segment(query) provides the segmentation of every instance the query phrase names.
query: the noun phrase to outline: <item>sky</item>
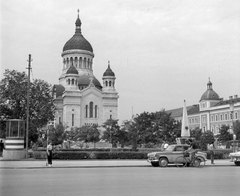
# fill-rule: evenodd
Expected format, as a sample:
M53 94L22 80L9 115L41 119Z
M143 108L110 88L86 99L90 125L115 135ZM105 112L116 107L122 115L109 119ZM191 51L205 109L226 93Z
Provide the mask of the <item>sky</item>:
M28 61L28 54L32 55L32 67L31 78L44 80L52 85L57 84L63 66L61 54L64 45L74 34L78 8L80 11L79 15L82 23L82 34L92 45L95 56L93 62L93 72L96 78L102 83L102 77L110 60L110 66L116 76L115 87L119 94L118 109L118 117L120 121L129 120L133 114L139 114L143 112L155 112L163 109L168 110L182 107L185 99L188 106L199 103L202 94L206 91L209 77L213 85L213 89L219 96L225 100L234 95L240 96L240 0L234 0L130 0L20 0L4 0L0 2L1 9L1 45L0 49L1 69L1 80L5 69L16 70L20 72L27 71Z

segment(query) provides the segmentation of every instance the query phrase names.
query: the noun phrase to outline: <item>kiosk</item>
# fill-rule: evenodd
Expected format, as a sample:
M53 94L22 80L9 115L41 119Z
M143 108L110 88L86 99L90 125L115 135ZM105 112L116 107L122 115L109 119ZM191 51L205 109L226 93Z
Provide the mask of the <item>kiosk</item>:
M26 157L26 150L24 149L24 145L25 127L25 121L20 119L9 119L7 122L6 129L6 133L5 148L3 151L3 159L11 160L15 160L22 159Z

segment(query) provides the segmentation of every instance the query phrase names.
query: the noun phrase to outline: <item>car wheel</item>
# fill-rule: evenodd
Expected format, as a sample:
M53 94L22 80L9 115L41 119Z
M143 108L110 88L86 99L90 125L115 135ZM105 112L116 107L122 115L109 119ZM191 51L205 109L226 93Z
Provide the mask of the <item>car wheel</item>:
M153 167L155 167L159 166L159 163L157 162L153 162L151 163Z
M235 161L235 165L238 166L240 166L240 161Z
M199 167L201 163L201 160L199 159L194 159L193 164L194 167Z
M162 167L167 167L168 163L168 162L167 158L160 158L159 161L159 166Z

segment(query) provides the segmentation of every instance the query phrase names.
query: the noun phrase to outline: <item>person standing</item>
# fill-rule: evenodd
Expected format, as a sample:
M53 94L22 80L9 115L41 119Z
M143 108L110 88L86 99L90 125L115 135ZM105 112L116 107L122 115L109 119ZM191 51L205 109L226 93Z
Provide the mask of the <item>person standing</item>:
M214 153L213 148L214 150L213 142L212 145L211 143L209 147L210 151L211 163L212 164L214 164Z
M52 150L53 146L52 148L52 143L50 140L47 147L47 166L52 167Z
M1 157L3 152L4 146L4 144L2 140L0 142L0 155Z

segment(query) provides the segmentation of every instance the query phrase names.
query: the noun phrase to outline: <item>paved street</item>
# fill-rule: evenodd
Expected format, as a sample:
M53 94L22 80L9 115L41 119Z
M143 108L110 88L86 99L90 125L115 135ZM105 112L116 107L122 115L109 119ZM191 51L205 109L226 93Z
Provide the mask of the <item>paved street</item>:
M149 164L146 160L53 160L53 168L69 168L73 167L78 168L84 167L82 168L91 167L141 167L150 166L150 162ZM45 168L46 166L46 162L47 161L43 160L27 159L29 160L9 161L0 161L0 168ZM229 161L229 159L226 159L222 160L215 160L215 164L213 165L211 164L209 159L206 163L206 166L234 166L234 163Z
M50 168L42 167L29 167L31 168L22 167L5 169L2 167L0 168L1 176L0 183L1 195L6 196L33 196L51 195L49 196L73 195L96 196L96 195L111 196L129 195L134 196L145 195L171 195L175 196L188 195L200 196L205 195L217 196L236 195L239 189L240 179L239 175L240 167L223 165L213 166L209 166L202 168L177 168L173 166L165 168L153 167L148 164L143 165L141 160L138 166L135 163L139 161L122 161L122 167L114 161L103 161L101 163L91 161L95 166L91 167L75 167L76 160L72 162L72 167L58 167L63 161L55 162L56 167ZM28 163L37 164L45 162L35 161L28 161ZM15 163L27 163L20 161L12 161ZM106 163L112 163L112 166L107 167ZM71 160L65 163L70 165ZM96 167L97 163L100 167ZM84 162L89 164L89 161Z

